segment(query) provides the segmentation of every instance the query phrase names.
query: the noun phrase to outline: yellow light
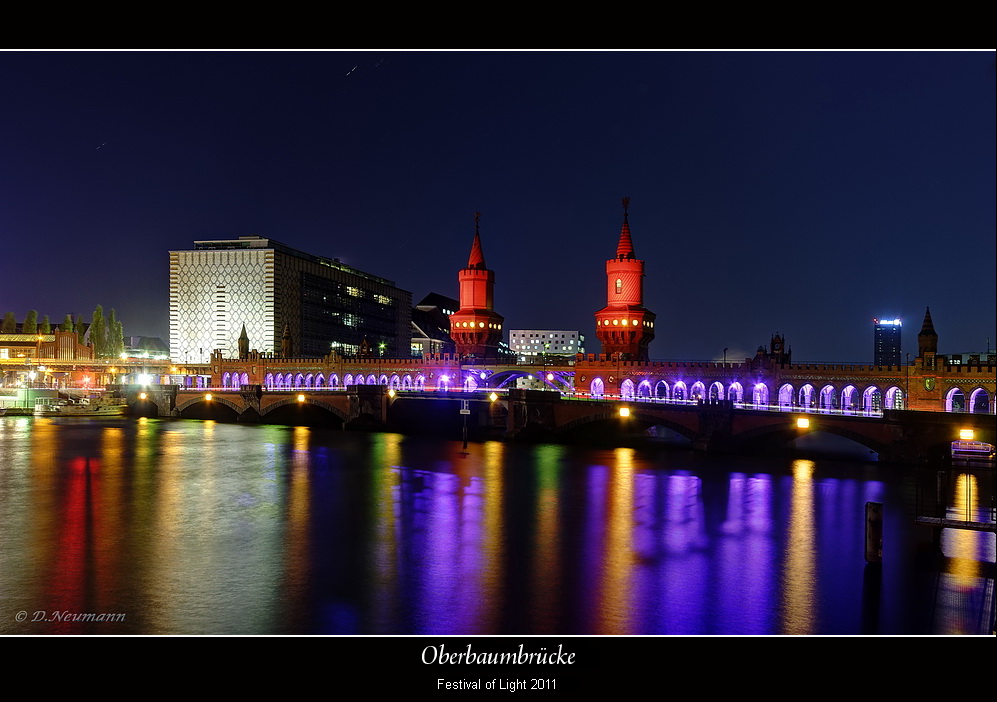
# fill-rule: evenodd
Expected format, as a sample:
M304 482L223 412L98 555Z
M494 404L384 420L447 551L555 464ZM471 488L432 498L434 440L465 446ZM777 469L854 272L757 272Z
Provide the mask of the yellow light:
M495 392L491 392L489 396L491 402L495 402L498 398L498 396Z
M207 393L205 396L205 400L210 402L212 399L212 395L211 393Z
M145 400L147 399L147 395L145 392L141 392L139 396L140 401L141 400Z
M390 398L394 398L396 393L395 393L394 389L389 389L388 394Z
M303 394L298 394L297 396L297 400L300 404L301 403L305 401L305 395Z
M975 439L975 431L972 429L961 429L959 433L960 440L971 441Z
M619 416L622 418L629 417L630 415L630 411L629 407L623 407L619 408Z
M796 420L796 424L797 428L803 429L807 429L810 425L810 420L806 417L798 417Z

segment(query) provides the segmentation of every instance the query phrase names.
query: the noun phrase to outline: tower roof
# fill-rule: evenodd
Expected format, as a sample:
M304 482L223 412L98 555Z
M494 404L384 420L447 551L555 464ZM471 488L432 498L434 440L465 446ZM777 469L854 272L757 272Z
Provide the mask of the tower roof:
M619 259L634 259L635 257L628 221L628 213L629 197L623 198L624 214L624 219L618 244L616 257Z
M930 314L930 308L927 307L921 329L918 336L928 336L930 335L937 336L933 324Z
M478 223L480 218L480 213L475 213L475 232L467 268L481 269L485 269L486 267L480 240Z

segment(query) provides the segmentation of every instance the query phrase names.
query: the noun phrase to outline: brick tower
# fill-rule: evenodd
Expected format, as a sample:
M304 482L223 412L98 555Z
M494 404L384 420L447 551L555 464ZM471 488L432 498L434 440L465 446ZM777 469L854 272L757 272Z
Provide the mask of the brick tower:
M607 305L596 313L596 335L602 346L602 352L606 354L619 354L623 360L648 360L648 345L653 340L655 314L643 307L643 291L644 261L635 258L628 222L629 198L623 198L624 218L615 258L606 261L607 284Z
M471 357L479 359L496 359L502 334L503 317L493 311L494 272L486 268L478 228L480 213L475 213L475 233L467 266L458 273L460 291L459 295L460 309L450 316L451 324L451 336L455 342L457 355L461 357Z

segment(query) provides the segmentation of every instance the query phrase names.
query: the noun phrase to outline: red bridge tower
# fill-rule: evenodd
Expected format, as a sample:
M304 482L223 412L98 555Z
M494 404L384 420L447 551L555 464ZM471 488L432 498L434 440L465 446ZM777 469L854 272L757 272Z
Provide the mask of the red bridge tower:
M504 318L493 311L494 272L486 267L479 236L478 225L481 213L475 213L475 233L467 267L458 273L460 290L459 297L460 309L450 316L451 324L451 336L455 342L457 355L461 357L472 357L480 359L497 359Z
M653 340L655 314L643 307L643 291L644 261L635 258L628 221L629 197L623 198L624 218L618 244L616 257L606 261L607 285L607 306L596 313L596 335L602 346L602 352L606 354L619 354L623 360L648 360L648 345Z

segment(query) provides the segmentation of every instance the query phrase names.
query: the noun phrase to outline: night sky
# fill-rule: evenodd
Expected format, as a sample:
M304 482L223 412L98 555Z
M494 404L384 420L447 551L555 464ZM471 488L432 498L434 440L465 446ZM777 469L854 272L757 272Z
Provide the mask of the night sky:
M646 262L645 305L658 316L651 359L742 359L779 331L799 361L872 362L872 317L904 319L904 351L914 355L925 307L930 307L942 353L979 352L995 345L997 71L994 51L923 52L381 51L340 52L0 52L0 313L36 310L56 324L69 312L89 318L96 304L115 309L127 335L168 336L168 251L191 248L195 240L259 234L392 280L418 300L431 292L457 297L457 271L467 263L478 211L486 263L496 273L495 305L507 328L579 329L597 353L593 314L606 303L605 259L614 256L623 215L621 198L630 197L629 219L636 255Z

